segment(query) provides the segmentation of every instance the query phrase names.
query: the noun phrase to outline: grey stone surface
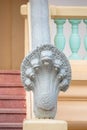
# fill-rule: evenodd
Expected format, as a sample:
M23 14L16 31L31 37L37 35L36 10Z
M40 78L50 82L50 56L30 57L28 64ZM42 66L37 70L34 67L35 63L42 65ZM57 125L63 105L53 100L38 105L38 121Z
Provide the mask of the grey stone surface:
M64 54L61 52L55 47L50 44L46 44L39 47L38 47L25 57L22 63L21 68L21 78L25 89L28 91L32 90L34 95L34 112L36 117L39 118L54 118L56 114L57 108L57 102L59 91L66 91L69 86L71 79L71 68L69 62Z
M35 49L38 45L45 44L49 44L50 42L50 36L49 21L49 13L48 4L48 0L30 0L29 3L30 1L31 17L31 33L32 39L31 37L32 41L31 40L32 44L32 49Z

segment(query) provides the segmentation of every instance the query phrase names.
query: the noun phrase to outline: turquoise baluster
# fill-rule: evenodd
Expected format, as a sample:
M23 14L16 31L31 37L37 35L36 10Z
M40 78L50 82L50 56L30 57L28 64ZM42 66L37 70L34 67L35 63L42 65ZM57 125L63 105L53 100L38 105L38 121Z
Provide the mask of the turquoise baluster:
M86 52L87 50L87 20L83 20L86 25L86 34L84 40L84 45ZM84 58L84 60L87 60L87 54Z
M57 29L57 33L54 39L55 45L60 51L64 51L63 50L65 46L65 42L66 42L63 32L63 26L66 20L64 19L55 19L54 22L56 23Z
M71 23L72 27L72 31L69 42L70 42L70 46L72 53L72 54L69 58L69 59L80 60L81 59L79 55L78 56L78 51L80 47L81 41L80 36L78 32L79 28L78 30L79 23L80 25L81 20L77 19L72 19L68 21Z

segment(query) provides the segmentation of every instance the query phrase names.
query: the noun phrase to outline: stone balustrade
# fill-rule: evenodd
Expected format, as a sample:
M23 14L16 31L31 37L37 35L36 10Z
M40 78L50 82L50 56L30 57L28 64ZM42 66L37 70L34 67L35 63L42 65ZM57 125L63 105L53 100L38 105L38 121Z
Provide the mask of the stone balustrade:
M80 48L81 44L81 39L82 41L83 39L83 43L82 44L84 44L84 48L87 52L87 32L86 32L85 31L85 36L84 36L82 40L81 38L81 36L79 34L79 24L81 23L81 19L69 19L68 21L70 25L71 23L71 31L69 35L70 35L69 40L68 38L68 43L71 51L72 53L69 57L70 60L79 60L84 59L82 60L87 60L87 55L82 58L83 57L79 56L78 52ZM66 19L62 19L58 18L53 20L55 21L54 22L56 25L57 30L56 33L54 40L55 46L61 51L63 51L65 47L66 43L66 38L63 31L64 30L65 22L66 24ZM87 31L87 20L85 18L83 21L84 25L85 23L86 31Z

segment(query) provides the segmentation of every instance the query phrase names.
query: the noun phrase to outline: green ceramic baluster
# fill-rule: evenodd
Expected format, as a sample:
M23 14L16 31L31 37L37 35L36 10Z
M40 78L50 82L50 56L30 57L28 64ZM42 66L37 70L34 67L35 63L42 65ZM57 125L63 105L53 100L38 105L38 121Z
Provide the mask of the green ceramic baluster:
M66 20L64 19L55 19L54 22L56 23L57 27L57 33L54 39L55 45L60 51L64 51L63 50L65 46L65 38L63 32L63 26Z
M84 44L86 52L87 50L87 20L84 20L84 22L86 25L86 34L84 40ZM87 60L87 54L84 58L84 60Z
M76 19L72 19L68 21L71 23L72 27L72 32L70 37L70 41L68 42L70 42L70 46L72 53L72 54L69 58L69 59L80 60L81 59L79 55L78 56L78 51L80 47L81 41L80 36L78 30L79 30L78 27L81 21L82 20Z

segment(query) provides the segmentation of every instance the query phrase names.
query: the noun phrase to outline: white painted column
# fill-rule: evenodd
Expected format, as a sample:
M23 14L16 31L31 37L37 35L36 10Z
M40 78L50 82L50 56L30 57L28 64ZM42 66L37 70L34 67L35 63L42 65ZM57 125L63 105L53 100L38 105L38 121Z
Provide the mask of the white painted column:
M34 49L38 46L44 44L50 44L50 36L49 21L49 13L48 4L48 0L30 0L31 16L31 37L32 49Z

